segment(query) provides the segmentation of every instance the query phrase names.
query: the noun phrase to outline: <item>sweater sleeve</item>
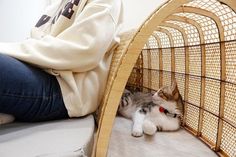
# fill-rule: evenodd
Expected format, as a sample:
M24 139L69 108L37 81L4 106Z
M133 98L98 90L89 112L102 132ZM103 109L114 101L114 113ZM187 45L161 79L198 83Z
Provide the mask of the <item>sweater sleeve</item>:
M115 37L116 25L114 17L110 8L105 6L93 5L87 5L84 9L75 20L73 24L68 28L63 31L55 37L48 35L45 36L40 39L35 39L31 38L24 41L20 43L0 43L0 53L6 54L23 61L33 64L37 66L45 69L66 70L70 70L74 72L83 72L95 68L102 59L104 55L109 49Z

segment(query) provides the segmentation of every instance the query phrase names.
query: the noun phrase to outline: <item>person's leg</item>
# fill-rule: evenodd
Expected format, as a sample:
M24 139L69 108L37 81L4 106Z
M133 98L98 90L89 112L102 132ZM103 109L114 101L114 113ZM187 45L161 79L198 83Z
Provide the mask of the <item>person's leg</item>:
M38 121L42 121L53 120L57 119L68 118L67 110L65 108L60 88L55 76L53 76L36 67L32 66L8 56L0 54L0 113L11 114L15 116L16 120L29 122Z

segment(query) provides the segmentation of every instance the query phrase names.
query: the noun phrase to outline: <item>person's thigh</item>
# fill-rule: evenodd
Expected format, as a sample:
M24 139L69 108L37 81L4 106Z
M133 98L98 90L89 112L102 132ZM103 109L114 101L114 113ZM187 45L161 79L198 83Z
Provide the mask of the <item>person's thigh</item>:
M0 54L0 113L5 113L14 115L17 120L24 121L42 121L66 118L68 117L67 111L64 104L61 92L60 87L55 77L47 73L40 69L30 65L8 56Z

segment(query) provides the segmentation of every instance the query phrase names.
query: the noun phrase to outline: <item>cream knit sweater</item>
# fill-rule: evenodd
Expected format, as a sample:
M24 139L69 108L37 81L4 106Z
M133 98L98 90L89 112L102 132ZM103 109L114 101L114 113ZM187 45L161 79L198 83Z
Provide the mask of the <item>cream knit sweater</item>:
M22 42L16 43L0 43L0 52L39 67L56 76L61 88L64 101L70 117L79 117L94 112L97 108L102 98L106 83L113 50L119 42L120 25L122 21L122 7L121 0L64 0L60 1L56 4L49 6L47 10L33 29L32 28L31 37Z

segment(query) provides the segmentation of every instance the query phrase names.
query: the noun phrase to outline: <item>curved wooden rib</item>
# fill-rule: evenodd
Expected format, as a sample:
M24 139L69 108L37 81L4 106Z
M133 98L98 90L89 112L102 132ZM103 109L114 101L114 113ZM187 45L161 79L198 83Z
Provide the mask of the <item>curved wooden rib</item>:
M104 157L106 156L109 139L111 133L112 125L113 124L120 98L122 94L130 74L143 47L143 46L156 28L158 26L170 15L177 11L180 6L191 1L192 0L169 0L163 5L155 10L145 22L140 27L128 45L125 49L125 55L120 59L121 61L117 68L117 72L113 77L113 81L109 90L109 92L104 110L103 111L103 115L101 123L99 126L97 149L96 150L96 157ZM182 7L181 10L182 13L183 8L185 12L190 11L190 12L206 16L211 18L216 22L217 26L221 26L221 21L220 23L219 18L212 13L205 10L201 11L197 8L189 7ZM221 67L222 71L221 78L225 80L225 57L223 53L221 55ZM235 0L218 0L225 3L232 7L236 10ZM224 32L223 27L218 27L221 41L224 41ZM223 97L224 95L224 85L221 85L221 104L225 103ZM224 52L224 44L221 44L221 53ZM221 137L221 133L218 134L218 139ZM200 38L202 44L205 40ZM217 140L217 144L219 146L220 140ZM196 27L198 27L196 23L195 24L191 23ZM222 113L222 107L220 113L222 117ZM191 22L188 18L187 20ZM199 34L202 32L200 30ZM218 122L221 123L222 121ZM186 17L185 20L186 23Z
M204 36L201 26L194 20L184 17L175 15L172 15L168 17L168 19L167 17L165 21L177 21L189 24L195 27L197 30L199 34L200 42L200 44L205 44Z
M114 75L114 80L111 86L110 91L108 98L106 102L107 105L103 111L103 117L101 121L101 126L99 126L98 138L97 142L96 157L104 157L106 156L109 140L113 124L118 106L120 99L128 79L131 72L142 49L144 45L152 33L161 22L176 9L182 5L190 1L191 0L170 0L155 10L140 27L129 44L127 50L125 47L125 55L122 59L115 76Z
M163 64L162 57L163 57L162 54L163 56L162 51L162 47L160 37L156 34L153 33L152 35L154 36L157 41L159 45L159 69L163 69ZM159 87L163 86L163 71L159 71Z
M234 10L235 13L236 11L236 1L234 0L217 0L225 4Z
M150 49L150 46L148 41L146 44L147 49Z
M217 28L218 28L220 41L225 41L224 36L224 28L219 17L213 13L209 11L202 9L188 6L185 6L181 7L175 10L175 13L183 13L181 12L185 13L185 12L189 13L193 13L208 17L212 19L216 24Z
M184 46L188 46L188 41L187 36L184 29L181 27L175 24L172 24L164 22L160 24L161 25L159 26L172 28L180 32L183 38L184 44Z
M169 17L168 20L174 20L187 23L193 25L197 30L199 34L201 46L201 60L202 64L201 69L201 76L205 76L206 70L206 59L205 44L204 35L201 27L199 23L194 20L190 19L189 18L175 15L173 15ZM205 77L202 77L201 80L201 97L200 106L198 128L198 136L202 135L201 134L202 127L203 121L203 112L205 96ZM189 77L186 77L187 81L189 80ZM188 88L188 84L186 82L186 84ZM184 119L185 121L185 116ZM187 91L187 88L186 89Z
M174 43L172 35L168 30L160 27L159 27L155 30L161 32L167 35L169 39L170 43L170 47L174 47Z
M163 33L167 35L169 39L170 43L171 51L171 80L173 81L175 78L175 73L174 75L175 69L175 56L174 45L174 41L171 33L166 29L159 27L157 27L156 31L162 32Z
M154 34L151 35L156 39L158 46L158 48L161 48L162 47L161 42L161 41L158 35Z
M135 31L131 31L127 33L124 33L121 37L121 41L119 47L116 48L113 55L111 66L109 73L106 90L104 94L103 99L101 103L101 106L98 111L98 115L100 115L98 118L98 129L95 137L95 143L96 147L94 149L93 155L91 156L101 157L105 157L107 152L112 126L116 113L119 102L121 95L118 95L123 93L123 89L122 88L126 82L122 77L118 78L117 77L117 73L119 73L122 62L123 61L129 45L134 37L134 36L136 32ZM132 72L130 71L126 71L126 66L125 66L121 69L122 72L122 69L125 74Z
M188 41L187 34L186 34L184 29L181 27L177 25L172 23L172 24L164 22L159 26L162 26L172 28L178 30L182 35L184 41L185 55L185 74L189 74L189 52ZM188 97L189 81L189 75L186 75L185 78L185 89L184 96L185 102L187 102L188 102ZM188 104L185 103L184 108L183 127L184 126L186 125L187 105Z
M159 37L154 34L150 35L154 38L155 38L155 39L157 43L158 48L162 47L161 46L161 42L159 38ZM146 42L147 48L150 49L149 42Z
M224 44L225 39L224 32L224 28L218 16L213 13L206 10L201 9L192 7L188 7L184 6L176 10L176 12L183 12L194 13L205 16L210 18L215 22L219 32L219 36L221 43L220 42L221 56L220 55L221 63L221 77L220 75L222 81L226 80L226 61L225 46L225 42ZM220 106L219 113L218 128L217 139L216 146L215 150L218 151L220 150L221 136L222 138L223 122L224 110L225 94L225 82L223 82L221 81L220 86L221 84L220 95Z

